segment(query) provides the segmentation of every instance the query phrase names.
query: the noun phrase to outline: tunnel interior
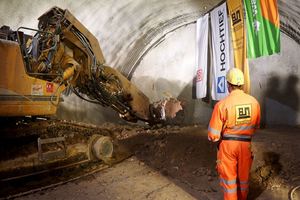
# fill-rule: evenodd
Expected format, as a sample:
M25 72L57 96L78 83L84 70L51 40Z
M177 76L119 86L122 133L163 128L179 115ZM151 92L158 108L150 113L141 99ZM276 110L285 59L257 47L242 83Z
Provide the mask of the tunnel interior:
M81 1L77 3L51 1L42 4L33 1L31 5L26 4L20 7L18 1L1 1L1 7L3 11L0 17L1 24L6 24L15 29L21 26L37 28L37 17L53 6L58 6L69 9L96 37L99 42L106 60L106 64L118 70L135 84L141 91L145 93L152 102L170 96L184 100L186 105L183 119L177 121L207 124L211 113L213 103L194 98L193 94L195 87L193 83L196 67L195 61L196 20L222 1L201 1L197 0L179 1L150 1L146 3L135 1L118 1L113 3L105 2ZM249 60L251 84L251 94L257 98L261 104L265 106L264 120L266 125L299 125L299 64L298 60L299 38L299 23L297 19L299 15L299 2L292 0L288 2L278 1L281 26L281 52L275 55ZM108 109L89 104L72 95L64 98L65 102L61 104L57 113L58 117L64 119L70 119L100 124L111 121L120 122L117 114ZM10 11L14 13L15 17L5 14ZM276 113L281 112L280 117Z
M214 169L217 147L207 141L207 128L215 102L209 97L202 99L195 99L196 47L196 20L224 1L216 0L188 0L140 1L136 0L98 1L85 0L77 1L65 1L51 0L44 2L33 0L28 3L16 0L6 1L0 1L0 25L9 25L13 30L21 26L36 28L38 17L53 6L58 6L71 12L99 41L107 65L119 71L126 77L153 102L172 97L180 100L184 109L178 113L176 117L154 127L150 127L143 122L131 123L121 119L115 110L90 103L79 98L74 94L64 95L54 119L59 121L43 122L36 122L34 129L28 129L28 121L17 121L17 128L13 132L5 127L9 125L5 119L1 126L1 152L12 150L0 159L1 169L5 168L4 163L10 166L21 163L27 167L36 161L31 157L36 150L37 133L46 134L46 137L65 137L72 140L67 145L73 145L74 152L81 153L77 160L87 156L81 152L91 148L83 145L95 134L108 135L117 140L119 150L125 148L127 160L112 170L99 177L92 178L48 192L44 197L50 199L54 196L64 197L64 190L80 190L85 189L86 193L92 194L91 198L118 199L120 194L129 199L168 199L168 197L183 199L221 199L217 175ZM280 35L281 50L279 54L249 60L251 87L250 94L256 97L262 107L262 129L258 131L253 148L255 156L250 181L250 199L285 199L288 193L299 184L299 160L295 152L299 152L299 137L300 113L299 107L300 75L299 53L300 49L300 0L277 0L280 17ZM11 155L28 156L30 163L19 158L7 164ZM43 197L44 192L22 198ZM11 133L22 133L15 139L11 139ZM102 192L96 194L100 182ZM22 181L13 188L21 188ZM132 189L132 193L128 194L128 186ZM86 198L84 191L79 197ZM22 137L28 131L29 137ZM40 169L45 170L44 166L39 165ZM60 175L53 173L49 177ZM62 144L55 148L61 149ZM2 180L5 175L0 173ZM96 166L89 166L92 170Z

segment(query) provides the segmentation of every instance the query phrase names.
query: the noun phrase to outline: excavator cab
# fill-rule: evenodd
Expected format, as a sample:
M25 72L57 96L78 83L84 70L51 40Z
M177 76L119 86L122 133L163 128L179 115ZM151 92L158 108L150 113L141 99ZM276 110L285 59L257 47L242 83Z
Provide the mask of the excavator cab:
M57 105L59 101L60 94L63 88L60 88L59 84L38 78L34 73L28 64L28 57L24 56L27 50L25 42L32 38L31 36L19 31L13 31L7 26L2 26L0 30L0 108L0 117L6 117L34 116L42 116L53 115L56 113Z

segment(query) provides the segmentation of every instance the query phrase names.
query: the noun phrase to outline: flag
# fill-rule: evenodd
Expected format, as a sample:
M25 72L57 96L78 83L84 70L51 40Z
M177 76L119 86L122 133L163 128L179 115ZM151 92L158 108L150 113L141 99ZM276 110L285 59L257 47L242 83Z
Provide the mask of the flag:
M247 42L248 58L254 58L262 56L271 55L275 53L280 53L280 26L278 10L277 5L277 0L245 0L246 17L247 29Z
M211 11L211 17L212 39L212 51L213 55L212 64L212 89L211 87L212 95L212 100L220 100L227 96L228 94L226 76L226 74L229 69L229 49L228 26L227 13L226 6L226 2Z
M202 98L206 97L207 89L207 69L208 49L208 31L209 23L208 25L209 18L209 14L207 14L197 20L196 31L196 40L197 44L196 45L196 61L197 65L196 78L196 98Z
M242 0L228 0L227 3L230 19L231 35L232 43L234 58L234 67L235 67L241 70L244 74L245 83L243 88L246 93L249 93L250 89L250 82L249 67L246 52L247 48L246 47L246 37L245 24L243 6Z

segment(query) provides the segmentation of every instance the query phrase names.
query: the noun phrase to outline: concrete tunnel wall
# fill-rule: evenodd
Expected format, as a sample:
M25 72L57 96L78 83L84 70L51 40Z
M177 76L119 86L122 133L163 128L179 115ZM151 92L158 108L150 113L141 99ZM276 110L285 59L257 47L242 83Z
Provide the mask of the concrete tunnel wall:
M198 123L207 124L210 118L213 103L193 99L193 80L196 66L195 61L195 20L220 2L220 0L166 0L162 1L152 0L147 1L129 0L118 0L113 1L105 0L93 1L89 0L73 1L66 0L62 1L56 0L43 1L33 0L29 2L14 0L0 0L0 25L8 25L15 29L21 26L37 28L37 18L51 7L56 5L64 9L69 9L98 39L106 59L106 63L117 69L130 78L135 85L148 96L151 102L170 96L177 97L185 101L185 110L174 120L179 123ZM300 93L300 66L299 62L300 42L300 26L298 20L300 16L300 0L278 0L282 32L281 33L281 52L277 55L250 60L251 94L259 100L263 108L263 118L267 125L300 125L299 97ZM60 104L57 116L63 119L69 119L100 124L104 122L123 122L114 110L85 102L75 96L64 97L64 102Z

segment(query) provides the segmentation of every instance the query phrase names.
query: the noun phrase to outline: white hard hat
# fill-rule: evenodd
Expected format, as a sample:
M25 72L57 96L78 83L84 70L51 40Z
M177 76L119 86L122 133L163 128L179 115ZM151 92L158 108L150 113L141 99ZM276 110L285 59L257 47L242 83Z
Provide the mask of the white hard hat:
M234 68L230 69L227 73L226 78L227 82L228 82L233 85L239 86L244 85L244 77L243 73L240 69L236 68Z

